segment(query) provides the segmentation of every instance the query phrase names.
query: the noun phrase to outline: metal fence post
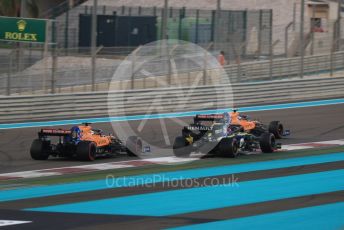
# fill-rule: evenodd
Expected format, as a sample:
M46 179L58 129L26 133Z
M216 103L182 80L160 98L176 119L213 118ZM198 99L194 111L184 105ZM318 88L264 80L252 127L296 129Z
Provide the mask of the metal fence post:
M337 0L338 4L337 19L337 34L336 41L337 39L336 44L336 51L339 51L340 50L340 46L341 30L341 0Z
M170 51L168 42L164 43L166 44L166 48L168 60L168 86L171 87L172 83L172 60L174 60L172 55L174 51L178 46L179 45L174 45L172 49Z
M155 5L153 8L153 16L156 16L157 14L157 7Z
M337 45L339 38L338 40L337 34L338 36L338 19L337 19L334 24L334 28L333 35L332 43L330 51L330 74L331 78L333 76L334 66L334 52L336 51L337 47L338 43Z
M11 82L12 66L13 62L12 57L13 59L12 54L12 50L9 55L9 64L8 69L7 84L7 91L6 93L8 96L11 95Z
M134 82L135 84L135 70L136 60L136 56L137 52L141 49L141 47L140 45L137 49L132 52L132 62L131 60L132 65L131 82L131 89L134 89L135 85Z
M214 39L215 28L214 30L215 25L216 11L213 10L211 16L211 36L210 41L212 42L216 41Z
M195 31L196 29L195 34L195 43L198 44L199 34L199 9L197 9L196 12L196 24Z
M179 11L179 16L178 31L178 39L181 40L182 38L182 21L185 15L185 8L181 8Z
M163 40L164 39L163 35L164 36L163 32L164 30L164 9L160 9L160 16L161 14L160 18L161 16L160 25L160 40Z
M236 47L234 43L235 42L231 42L230 44L234 54L234 58L235 62L237 65L237 82L240 82L241 78L241 71L242 73L241 68L241 48L245 45L241 44L239 47L239 51L237 51Z
M288 58L288 52L289 34L288 32L291 25L292 27L293 23L294 22L291 22L286 26L285 31L285 57Z
M335 45L333 41L332 46L330 52L330 74L331 78L333 75L333 71L334 65L333 66L334 56L334 51L335 47L334 49Z
M273 78L272 74L273 76L273 45L270 45L269 49L270 49L269 65L269 77L271 81Z
M131 82L130 80L131 86L130 85L131 89L134 89L135 85L134 82L135 76L134 78L135 72L135 61L136 57L135 59L136 52L135 51L132 53L131 68Z
M237 82L240 82L241 81L242 73L241 57L241 48L246 44L244 44L240 46L239 51L237 54L236 60L237 68L238 66L237 70L238 74L237 75Z
M270 47L270 62L269 75L271 81L273 78L273 57L274 47L278 44L280 40L276 40Z
M204 64L203 71L203 84L206 85L207 79L207 57L208 59L207 54L208 53L206 49L204 52L204 61L203 66Z
M218 46L219 42L220 44L219 36L220 38L219 33L220 26L221 12L221 0L217 0L217 4L216 8L215 19L214 31L214 35L213 39L215 43L215 46Z
M269 36L269 43L270 47L273 47L274 46L273 41L273 33L272 35L273 31L272 27L273 23L273 11L272 9L268 11L270 11L269 17L270 15L269 23L270 27ZM269 50L269 54L271 55L272 54L272 50Z
M49 25L51 28L53 34L53 24L54 22L50 20L49 19L46 23L46 29L45 27L46 33L46 39L44 45L44 46L43 50L42 55L43 53L42 58L44 61L45 65L43 78L42 87L44 93L47 93L47 89L46 84L48 73L48 56L49 40L48 35ZM54 41L53 37L52 40L53 41Z
M305 0L302 0L301 3L301 9L300 26L300 45L299 49L300 55L300 74L299 72L300 78L303 78L304 72L304 12L305 14L304 9Z
M54 46L52 52L53 53L52 56L52 65L51 82L51 94L54 94L55 92L55 81L57 66L57 49L55 45L52 46Z
M212 41L204 51L204 61L203 65L204 63L203 70L203 81L204 85L206 85L207 79L208 58L208 51L213 44Z
M296 27L296 2L294 2L293 7L293 31L295 31Z
M310 54L313 55L314 53L314 29L315 25L314 22L315 16L316 6L314 3L312 6L312 14L311 29L311 47Z
M245 57L246 57L247 53L247 38L248 33L247 29L248 19L247 15L248 13L247 9L246 9L243 14L243 41L241 42L244 42L244 46L242 50L242 56ZM272 27L271 29L271 35L272 33Z
M56 52L57 46L56 41L57 43L56 35L57 37L56 28L56 20L52 21L52 61L51 78L51 93L54 94L55 92L55 77L56 73L57 61Z
M261 55L261 50L262 46L261 48L262 44L261 45L262 37L262 19L263 11L261 10L259 10L259 20L258 35L258 48L257 52L258 60Z
M69 42L68 39L69 21L69 11L71 8L71 7L68 3L65 19L65 24L64 39L64 47L67 53L68 43Z
M163 20L162 27L162 39L167 39L167 31L168 27L167 29L168 21L168 0L165 0L164 2L163 15L162 22Z
M171 87L172 77L172 65L171 60L172 62L172 57L171 53L173 52L173 48L171 52L169 49L169 46L167 42L166 41L166 46L167 56L168 60L167 58L168 64L168 73L167 77L168 83L168 87Z
M91 77L92 91L95 91L95 83L96 65L96 55L97 37L97 4L98 0L93 0L92 15L91 35L91 49L92 55L91 66L92 64Z

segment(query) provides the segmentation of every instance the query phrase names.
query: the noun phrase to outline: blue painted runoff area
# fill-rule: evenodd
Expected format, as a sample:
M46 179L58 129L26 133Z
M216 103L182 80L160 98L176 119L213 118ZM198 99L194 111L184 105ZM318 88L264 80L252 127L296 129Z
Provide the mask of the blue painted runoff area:
M95 123L99 123L125 121L136 120L155 119L170 118L185 117L194 116L197 114L210 114L227 112L232 109L226 109L204 110L197 111L183 112L156 114L136 115L130 116L126 116L110 117L82 119L65 120L53 121L31 122L20 123L0 124L0 129L9 129L24 128L35 127L56 126L67 125L80 124L86 122ZM283 104L267 105L245 107L239 108L239 111L244 112L264 111L284 109L289 109L309 107L342 104L344 103L344 97L339 99L323 100L318 101L300 102Z
M0 191L0 201L7 201L24 199L66 194L91 191L113 188L128 187L147 184L198 178L224 175L229 174L233 174L263 170L267 170L297 166L342 161L344 160L344 152L328 154L323 155L303 157L298 157L279 160L273 160L260 162L256 162L232 165L193 169L167 172L156 174L146 174L134 176L114 178L82 182L51 185L17 189Z
M195 229L199 230L218 229L268 229L291 230L299 229L330 230L335 230L344 229L344 202L328 204L279 212L235 219L211 222L202 224L198 224L173 228L169 228L172 230L191 230Z
M52 206L26 209L32 211L75 213L125 215L152 216L165 216L182 214L220 208L263 202L330 192L344 190L344 169L337 170L281 177L240 182L236 183L228 183L224 185L207 186L203 187L182 189L121 197L83 202L74 203Z

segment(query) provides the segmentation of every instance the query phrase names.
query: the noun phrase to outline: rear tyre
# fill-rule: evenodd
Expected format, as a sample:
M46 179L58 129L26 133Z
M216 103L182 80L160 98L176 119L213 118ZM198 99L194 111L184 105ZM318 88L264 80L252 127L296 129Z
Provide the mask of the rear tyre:
M270 121L269 128L269 132L274 134L275 138L277 139L281 139L283 137L284 129L283 125L278 121L272 121L271 123Z
M86 141L82 141L77 144L76 155L77 159L83 161L94 161L95 159L96 151L96 147L95 143Z
M142 150L142 140L135 136L131 136L127 138L126 144L127 152L128 156L139 156L141 154Z
M191 146L188 145L184 137L180 136L178 137L176 137L173 146L173 151L175 156L178 157L189 157L191 153Z
M275 137L273 133L265 133L261 135L260 140L260 147L262 152L265 153L270 153L274 152L276 148L276 144Z
M43 141L39 139L37 139L33 141L30 148L30 154L32 158L32 159L37 160L46 160L49 158L50 142L48 141Z
M238 148L238 144L236 139L234 138L223 138L220 142L218 146L218 155L222 157L230 157L234 158L238 156L239 155Z

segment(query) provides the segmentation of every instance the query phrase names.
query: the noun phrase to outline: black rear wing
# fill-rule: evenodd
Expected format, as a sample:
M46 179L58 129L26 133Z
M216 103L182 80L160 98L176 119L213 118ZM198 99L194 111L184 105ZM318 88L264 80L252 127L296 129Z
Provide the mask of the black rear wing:
M41 130L38 134L38 136L57 136L59 137L64 136L68 136L72 133L71 132L70 130L54 129L41 129Z
M225 118L223 114L211 114L207 115L196 115L194 119L194 123L198 123L200 121L215 121L213 122L219 121L219 122L224 120L224 118Z

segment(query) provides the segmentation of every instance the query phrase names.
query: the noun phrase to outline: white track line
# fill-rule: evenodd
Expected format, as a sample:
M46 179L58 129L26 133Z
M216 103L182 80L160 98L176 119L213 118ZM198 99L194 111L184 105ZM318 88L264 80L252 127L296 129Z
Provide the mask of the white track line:
M22 224L30 223L33 221L26 221L10 220L0 220L0 227L13 225L17 225Z
M146 165L161 164L175 164L189 162L201 159L198 157L187 158L167 157L158 157L156 158L138 159L134 160L115 162L104 163L73 166L46 169L26 171L8 173L0 174L0 181L5 181L13 179L30 178L34 178L52 176L56 176L68 174L88 172L96 171L100 171L112 169L117 169L138 167ZM281 151L290 151L295 150L310 149L318 147L327 147L344 145L344 140L333 140L329 141L315 142L297 144L283 145ZM259 150L258 152L252 154L259 154Z

